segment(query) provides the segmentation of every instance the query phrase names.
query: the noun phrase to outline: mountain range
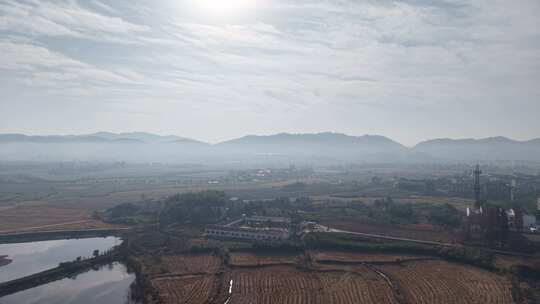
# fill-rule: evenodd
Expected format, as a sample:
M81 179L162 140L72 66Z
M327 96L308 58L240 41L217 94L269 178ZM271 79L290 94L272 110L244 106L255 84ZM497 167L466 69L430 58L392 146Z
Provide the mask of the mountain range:
M519 141L503 137L492 137L480 139L453 139L445 138L428 140L420 143L413 147L407 147L387 137L375 135L352 136L332 132L304 134L283 133L265 136L249 135L215 144L173 135L165 136L142 132L119 133L100 132L86 135L68 135L32 136L21 134L0 134L0 156L4 159L29 160L65 157L72 159L106 158L136 161L167 161L184 160L188 157L204 157L235 158L265 156L279 156L287 158L294 157L298 158L307 157L353 161L415 161L437 161L506 160L540 161L540 138L524 141ZM27 145L33 145L30 150Z
M441 159L445 159L468 160L472 159L477 160L511 160L540 161L540 138L533 139L525 141L519 141L499 136L480 139L435 139L422 142L416 145L413 149L420 152L435 156Z
M30 143L116 143L120 142L129 143L127 142L136 143L195 143L207 145L207 143L187 138L171 135L164 136L143 132L118 133L104 132L98 132L93 134L83 135L68 135L30 136L22 134L0 134L0 143L23 143L21 142Z

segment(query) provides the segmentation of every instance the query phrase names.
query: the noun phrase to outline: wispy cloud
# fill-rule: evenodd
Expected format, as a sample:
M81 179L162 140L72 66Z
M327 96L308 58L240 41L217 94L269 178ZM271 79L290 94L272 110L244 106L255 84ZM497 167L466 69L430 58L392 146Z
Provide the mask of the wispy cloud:
M536 85L540 79L540 3L535 0L524 0L517 3L500 0L464 0L442 1L414 0L341 0L258 0L256 5L235 16L217 16L198 9L194 0L169 1L117 0L113 1L37 0L5 0L0 3L0 87L6 92L25 91L26 100L43 99L50 105L69 99L96 105L100 112L124 113L151 113L142 120L133 119L129 124L150 130L158 124L187 129L208 117L227 127L218 130L201 127L186 135L215 140L245 133L280 131L320 131L327 129L352 133L396 133L396 138L412 142L430 126L429 131L455 137L449 117L475 111L488 121L502 112L515 116L520 111L511 104L517 104L528 113L540 112L540 88ZM540 131L539 120L530 114L516 129L524 135ZM8 117L1 117L15 128L21 124ZM113 130L123 127L112 120L107 122ZM279 129L273 122L277 116L280 122ZM461 115L463 125L472 125ZM408 130L394 125L408 125Z
M57 2L29 0L8 0L0 4L0 13L2 17L0 20L0 30L27 35L36 36L42 35L49 36L66 36L99 40L104 40L111 39L129 41L129 37L138 33L150 31L149 26L134 24L124 20L120 17L101 14L74 1L57 1ZM106 10L110 13L116 13L113 9L101 2L93 1L92 4L97 5L101 8Z

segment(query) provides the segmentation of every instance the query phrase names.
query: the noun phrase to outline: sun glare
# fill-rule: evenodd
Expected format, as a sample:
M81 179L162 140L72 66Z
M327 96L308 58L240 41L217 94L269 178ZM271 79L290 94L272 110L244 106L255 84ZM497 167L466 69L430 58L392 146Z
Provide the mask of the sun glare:
M201 7L203 9L208 12L212 14L219 15L224 15L237 14L244 10L248 9L254 5L255 0L197 0L197 2Z

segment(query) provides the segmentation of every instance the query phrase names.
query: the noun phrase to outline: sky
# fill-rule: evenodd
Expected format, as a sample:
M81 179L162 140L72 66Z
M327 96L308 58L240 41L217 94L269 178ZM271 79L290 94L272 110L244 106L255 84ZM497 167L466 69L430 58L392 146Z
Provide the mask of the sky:
M142 131L183 136L211 142L217 142L249 134L300 133L331 131L353 135L374 134L387 136L409 146L430 138L449 137L453 138L503 136L519 139L540 138L540 0L392 0L152 0L77 0L56 1L34 0L0 0L0 133L53 134L83 134L101 131L123 132Z

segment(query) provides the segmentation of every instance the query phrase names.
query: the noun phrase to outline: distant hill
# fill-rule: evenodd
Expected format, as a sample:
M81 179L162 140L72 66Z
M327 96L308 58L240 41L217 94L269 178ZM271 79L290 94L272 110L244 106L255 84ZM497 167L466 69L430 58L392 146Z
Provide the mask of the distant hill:
M59 135L41 136L30 136L22 134L0 134L0 143L127 143L190 143L207 144L203 142L195 140L172 135L168 136L162 136L154 134L141 132L123 133L100 132L86 135L67 135L63 136Z
M283 133L265 136L250 135L220 143L218 146L227 147L237 147L254 146L268 148L275 148L279 150L289 147L304 147L321 146L325 148L344 148L377 149L381 148L388 149L402 149L402 145L388 138L381 136L373 135L355 136L351 136L339 133L324 132L326 133L306 134L297 134Z
M305 134L296 134L282 133L273 135L263 136L250 135L216 144L216 146L226 152L231 153L254 155L252 154L269 155L298 156L305 156L322 157L345 161L384 161L390 159L396 159L408 153L408 149L404 147L400 144L386 137L373 135L355 136L351 136L339 133L327 133Z
M115 161L138 162L199 162L201 158L209 156L210 144L177 136L162 136L149 133L138 132L117 134L108 132L100 132L88 135L46 136L29 136L22 134L0 134L0 159L6 161L38 161L42 162L59 161Z
M256 163L262 161L276 163L304 162L312 164L328 164L358 162L420 162L459 161L471 162L484 161L540 161L540 138L523 141L519 141L500 136L480 139L454 139L444 138L425 141L410 149L387 137L374 135L353 136L332 132L300 134L283 133L264 136L250 135L212 145L201 141L173 135L164 136L145 132L115 133L105 131L86 135L68 135L32 136L21 134L0 134L0 159L5 161L14 160L51 161L74 160L106 160L140 162L199 162Z
M102 143L107 142L107 140L96 136L88 135L84 135L76 136L72 135L64 136L53 135L49 136L29 136L21 134L0 134L0 143L79 143L83 142Z
M194 143L202 144L206 144L206 143L192 139L180 137L175 135L169 135L163 136L150 133L142 132L116 133L106 132L100 132L87 135L110 140L134 140L142 142L151 143L189 143L196 144Z
M413 149L419 152L426 153L438 159L457 160L512 160L535 161L540 161L540 138L524 141L519 141L499 136L480 139L435 139L422 142L416 145Z

